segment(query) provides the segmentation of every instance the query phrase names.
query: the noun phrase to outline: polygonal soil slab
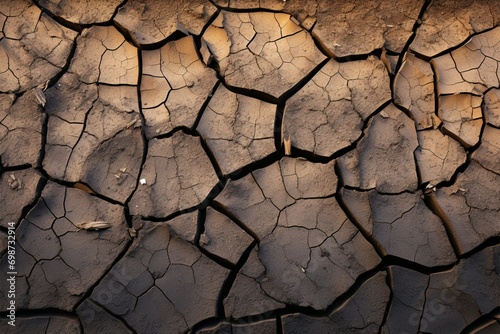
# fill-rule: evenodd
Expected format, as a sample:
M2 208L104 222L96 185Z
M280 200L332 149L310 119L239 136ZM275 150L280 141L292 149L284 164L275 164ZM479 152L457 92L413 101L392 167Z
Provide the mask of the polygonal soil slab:
M410 315L409 323L417 324L422 332L437 333L450 331L459 333L468 325L477 319L495 310L498 305L497 301L500 297L500 284L498 278L498 262L500 258L499 246L493 246L485 249L469 258L462 259L452 270L431 274L428 278L418 274L418 281L412 280L401 284L399 288L401 292L411 290L419 296L416 308ZM421 297L425 293L423 306ZM423 286L425 280L429 281ZM411 284L413 282L418 284Z
M163 223L168 226L171 232L181 239L191 243L195 245L195 240L197 236L199 215L199 211L193 211L189 212L184 212L180 215L168 220ZM145 225L144 221L139 218L141 217L134 216L133 219L133 227L137 230L141 229Z
M489 0L485 1L481 0L464 1L458 0L437 0L431 2L427 8L422 20L422 24L416 32L415 38L410 46L411 50L426 57L432 57L458 45L467 39L471 34L480 32L496 26L500 23L500 11L494 0Z
M42 148L42 129L46 116L38 102L34 90L29 90L21 96L17 98L12 94L0 94L0 156L2 166L7 167L26 165L36 166L40 158Z
M140 119L138 111L137 89L129 86L115 86L88 84L79 81L76 75L67 73L54 86L47 90L47 102L46 109L49 119L47 126L48 133L45 148L43 166L49 175L58 179L73 182L83 181L96 192L120 202L124 203L134 190L141 165L143 146L140 128Z
M230 86L260 91L277 98L294 86L326 58L316 47L312 38L309 33L298 26L288 14L263 12L241 13L222 11L219 16L205 32L202 36L218 66L221 75Z
M28 89L44 84L62 70L71 51L77 33L59 24L49 16L41 11L32 1L25 0L15 1L2 0L0 4L0 21L2 25L0 29L0 92L22 92Z
M265 268L265 279L261 278L262 272L252 270L248 273L236 276L240 283L235 286L236 291L250 291L257 280L263 292L261 298L252 298L253 302L259 302L267 295L279 302L324 309L353 284L356 277L377 265L380 259L372 246L350 221L342 210L334 197L337 182L333 167L333 162L326 164L313 163L299 159L285 158L279 162L265 168L260 169L237 181L230 181L222 193L216 199L261 239L260 244L258 266ZM237 301L239 297L230 292L232 313L236 316L248 316L255 312L255 305L238 305ZM280 304L265 302L271 307L279 307ZM335 284L330 280L335 277Z
M151 44L159 42L165 39L178 30L195 35L199 35L205 25L216 11L216 7L208 0L179 0L175 1L147 0L140 0L136 1L127 2L124 6L120 7L114 21L129 31L130 31L139 44Z
M323 156L329 156L350 145L361 136L364 120L384 103L390 100L389 76L382 62L374 57L365 60L343 63L339 63L332 59L300 90L287 101L283 122L284 139L290 138L292 146Z
M385 48L396 53L401 52L412 34L412 30L424 1L420 0L416 1L410 0L379 0L367 2L358 0L338 1L327 1L317 1L318 5L316 16L317 20L312 31L318 38L335 56L340 57L364 54L368 54L377 49ZM300 3L303 1L292 1L288 1Z
M451 94L466 93L481 94L491 87L498 87L500 70L498 63L500 59L500 27L496 28L474 36L464 45L459 48L434 59L431 61L436 69L437 79L437 86L439 94Z
M215 255L228 261L234 265L239 261L243 253L250 245L253 241L253 238L227 216L209 207L207 207L205 215L204 230L203 234L201 234L199 243L201 247L210 253Z
M405 193L394 195L382 195L373 190L368 192L359 192L354 190L344 189L342 193L343 200L356 219L364 228L381 246L386 254L396 256L428 267L450 264L456 260L452 246L448 240L447 233L439 217L429 210L419 194Z
M354 150L344 155L339 159L342 176L346 185L363 189L373 189L386 193L397 193L407 190L411 191L417 188L418 182L413 154L418 145L417 136L415 126L411 119L391 104L370 120L364 136Z
M440 126L441 122L435 113L434 78L434 74L430 64L418 58L411 54L407 54L404 62L402 63L400 71L396 75L393 88L394 94L395 104L401 106L410 111L411 115L417 126L417 130Z
M7 228L9 222L17 223L26 207L35 201L37 194L41 189L41 176L33 169L28 169L26 170L7 172L0 175L0 206L2 209L0 212L0 225Z
M438 114L443 121L443 128L466 147L471 147L478 143L480 136L483 123L481 107L482 100L480 97L469 94L459 94L455 95L440 96L440 108Z
M249 164L264 158L275 152L274 135L274 123L276 106L247 96L233 93L222 85L220 85L206 108L198 125L197 129L206 140L224 174L229 174Z
M85 29L77 39L77 47L68 70L71 73L78 75L79 80L85 83L101 83L118 85L123 84L133 85L137 84L139 70L138 55L138 51L133 45L126 41L123 35L113 26L92 26L91 28Z
M463 259L452 269L428 275L409 269L395 266L391 266L393 290L393 300L383 332L392 333L414 332L439 333L449 331L460 333L470 323L494 310L497 305L496 301L500 298L498 277L500 253L498 245L487 248L468 258ZM496 322L493 315L488 319L483 318L485 327ZM495 333L487 330L483 333Z
M112 314L120 317L134 330L141 333L182 333L203 319L215 316L217 298L222 285L229 271L209 259L191 244L184 241L171 234L167 226L152 224L140 230L139 235L125 255L104 278L94 290L89 301L101 305Z
M352 297L346 300L341 307L332 312L326 317L313 317L298 313L282 316L284 333L290 334L309 333L351 333L360 332L373 333L377 332L383 321L385 306L389 299L390 291L385 281L386 275L384 272L379 272L361 285Z
M500 235L500 226L498 223L498 216L500 196L500 175L492 172L484 168L474 160L472 161L464 172L459 174L454 185L449 187L438 189L435 196L438 204L449 219L454 231L455 236L463 252L470 251L479 245L487 239L491 237Z
M106 22L110 20L118 6L124 2L121 0L87 0L72 2L57 0L40 0L39 5L55 15L73 23L82 24L92 24Z
M406 268L397 266L391 266L390 269L392 276L393 294L393 298L386 322L384 325L382 332L387 333L414 333L418 332L425 301L425 291L429 283L429 279L428 275ZM432 314L431 319L435 317Z
M499 175L500 175L500 129L496 128L492 126L486 125L483 130L480 147L477 149L472 156L474 160L478 162L484 168Z
M265 277L265 269L259 258L259 247L253 249L248 258L233 282L230 290L223 302L225 312L227 316L237 319L243 319L247 316L256 316L277 310L285 307L286 305L267 295L260 284Z
M290 13L300 24L300 26L309 31L311 30L315 23L319 5L317 0L289 0L285 1L265 0L245 1L247 0L234 0L230 1L226 0L215 0L214 3L218 6L227 9L247 10L264 9L273 11Z
M112 315L101 306L97 304L90 299L86 299L77 307L76 312L80 320L84 333L96 333L103 332L110 333L114 332L128 334L134 333L122 322L122 320Z
M281 161L264 168L256 170L242 178L235 181L228 181L223 191L216 197L216 201L221 204L233 214L259 238L263 238L272 232L278 222L280 212L294 203L298 200L330 197L335 194L337 185L337 177L334 170L334 161L327 164L313 163L303 159L296 159L285 157ZM317 212L311 211L312 216Z
M487 123L500 128L500 89L490 89L484 96L484 118Z
M288 218L285 226L279 224L273 232L261 241L259 256L266 269L266 278L261 284L263 290L270 296L287 304L311 307L315 309L324 309L352 286L359 275L375 267L380 260L373 247L363 236L349 220L334 200L319 201L318 207L313 206L309 209L317 214L315 226L310 226L307 217L293 216Z
M419 146L415 152L415 157L419 171L421 183L429 182L432 186L444 181L449 181L460 166L466 162L466 154L464 148L455 140L449 136L443 134L438 130L429 129L431 130L421 131L417 132Z
M148 217L165 217L176 212L201 204L219 181L213 167L200 142L200 138L186 134L181 131L177 131L171 137L149 140L148 154L140 176L140 183L130 202L130 214Z
M148 138L167 133L179 126L192 127L195 122L203 104L210 95L217 80L215 71L205 66L199 58L194 40L191 35L169 43L159 49L142 51L143 67L140 91L141 95L142 109L146 122L146 134Z
M129 239L127 232L123 207L106 202L76 188L68 188L49 181L36 205L28 214L16 230L17 240L17 286L19 293L16 299L16 306L20 309L54 308L71 311L92 285L108 270ZM110 226L103 230L84 230L77 227L81 224L99 221L106 222ZM4 308L7 303L7 296L2 294L0 302ZM2 265L6 266L7 257L5 254L1 260ZM2 279L6 280L3 272Z
M500 286L498 278L498 264L499 254L498 247L489 248L469 259L464 259L454 270L430 275L429 285L426 291L426 301L423 312L440 315L430 318L435 321L428 321L424 318L421 322L420 330L438 333L448 330L459 332L469 324L499 306L496 302L500 297Z

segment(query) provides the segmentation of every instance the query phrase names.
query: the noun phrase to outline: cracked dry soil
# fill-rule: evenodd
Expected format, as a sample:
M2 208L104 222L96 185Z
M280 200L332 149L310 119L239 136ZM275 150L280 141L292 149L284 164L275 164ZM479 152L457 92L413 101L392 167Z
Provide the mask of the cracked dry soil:
M220 334L283 333L500 333L500 8L497 1L466 0L249 0L84 0L75 2L55 0L0 0L0 333L181 333ZM7 263L8 227L14 225L16 234L16 328L8 325Z

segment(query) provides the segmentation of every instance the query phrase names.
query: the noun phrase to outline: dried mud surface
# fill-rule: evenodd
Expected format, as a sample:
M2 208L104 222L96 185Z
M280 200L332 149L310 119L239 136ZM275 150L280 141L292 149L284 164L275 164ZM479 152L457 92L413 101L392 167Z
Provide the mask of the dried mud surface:
M468 0L333 0L202 0L188 1L130 0L120 1L0 0L0 282L0 333L114 333L287 334L312 333L499 333L500 327L500 8L496 1ZM16 225L16 327L7 325L7 237L9 225Z

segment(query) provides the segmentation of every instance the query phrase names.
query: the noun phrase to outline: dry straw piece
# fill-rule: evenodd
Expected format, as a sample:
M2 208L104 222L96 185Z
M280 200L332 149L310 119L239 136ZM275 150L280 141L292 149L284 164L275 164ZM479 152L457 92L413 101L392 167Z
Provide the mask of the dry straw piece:
M76 225L77 228L87 230L98 230L110 228L112 226L111 224L104 221L93 221L91 222L87 222L79 224Z
M285 155L287 156L291 155L291 139L289 134L287 133L285 133L284 126L284 121L287 107L285 106L283 113L281 129L281 143L284 148Z
M42 107L44 107L46 103L46 98L44 93L41 88L36 87L34 90L35 96L37 99L39 103Z

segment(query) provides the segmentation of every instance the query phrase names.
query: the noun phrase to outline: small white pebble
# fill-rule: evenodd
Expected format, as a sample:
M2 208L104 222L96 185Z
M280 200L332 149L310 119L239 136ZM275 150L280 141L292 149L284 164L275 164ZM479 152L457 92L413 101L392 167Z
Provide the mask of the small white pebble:
M147 184L146 183L146 179L142 178L144 179L140 179L140 183L143 185Z

